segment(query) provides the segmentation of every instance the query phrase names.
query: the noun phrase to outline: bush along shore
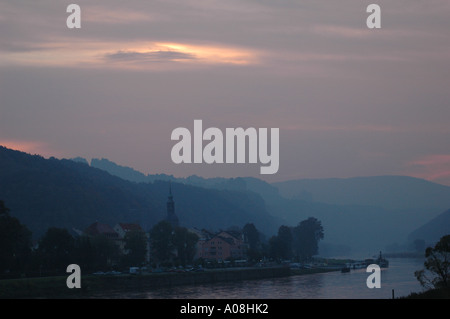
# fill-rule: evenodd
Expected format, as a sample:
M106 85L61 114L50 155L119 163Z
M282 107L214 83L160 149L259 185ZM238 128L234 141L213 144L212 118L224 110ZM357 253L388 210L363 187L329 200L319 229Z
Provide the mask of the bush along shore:
M445 287L447 288L440 288L430 289L423 292L416 293L412 293L409 295L405 297L399 298L400 299L450 299L450 287Z
M251 280L317 273L322 272L335 271L335 269L293 269L283 266L276 267L255 267L206 270L201 272L163 273L131 274L107 275L81 275L81 288L77 288L69 289L66 284L67 276L61 276L34 278L8 279L0 280L0 298L6 299L11 298L15 299L22 298L32 299L39 298L90 298L99 295L105 296L122 291L142 291L167 287L172 287L182 285L193 285L246 280Z

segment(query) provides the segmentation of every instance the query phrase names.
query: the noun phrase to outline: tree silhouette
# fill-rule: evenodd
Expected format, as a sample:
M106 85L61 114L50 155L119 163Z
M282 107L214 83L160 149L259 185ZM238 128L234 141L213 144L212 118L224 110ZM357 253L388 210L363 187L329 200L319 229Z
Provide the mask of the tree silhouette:
M260 234L258 230L256 228L253 223L247 223L243 228L243 232L245 239L245 240L248 244L248 250L247 254L249 259L252 260L256 260L260 258L261 254L261 247Z
M3 201L0 201L0 274L7 270L13 271L24 270L27 265L27 261L31 253L31 233L28 228L20 223L18 219L9 215L9 210L5 205Z
M147 253L147 238L144 232L139 230L133 230L128 232L127 232L124 238L125 244L124 248L128 252L125 256L126 264L130 266L132 265L139 266L145 262L145 257Z
M161 221L152 228L150 232L150 240L152 255L159 263L164 262L169 260L173 257L174 249L175 248L173 242L174 230L170 223L166 221Z
M278 259L290 259L292 256L292 234L291 229L287 226L283 225L279 227L277 236L272 236L269 241L269 253L271 257Z
M424 263L425 269L415 272L415 275L423 287L428 288L446 288L450 287L450 234L442 237L438 243L433 247L428 247L425 252L426 261Z
M75 240L66 229L62 228L50 227L39 242L38 255L40 258L43 269L50 270L65 271L68 264L76 263L75 244Z
M199 239L197 235L191 232L189 232L187 228L181 227L176 227L174 231L173 242L175 248L177 253L177 258L182 265L184 266L188 263L192 262L195 255L196 249L196 245Z
M294 244L294 248L296 256L301 260L308 260L313 256L318 254L318 244L319 240L323 239L324 235L323 228L320 221L313 217L311 217L299 223L293 230Z

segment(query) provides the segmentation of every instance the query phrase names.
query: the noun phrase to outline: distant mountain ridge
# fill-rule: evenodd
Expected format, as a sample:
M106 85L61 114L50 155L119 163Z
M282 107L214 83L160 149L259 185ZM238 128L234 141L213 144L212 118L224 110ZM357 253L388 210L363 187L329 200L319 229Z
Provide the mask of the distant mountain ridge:
M450 234L450 209L449 209L431 220L422 226L412 232L408 237L411 242L418 239L420 240L424 240L427 244L432 245L437 242L438 242L441 237Z
M113 225L118 222L138 222L146 230L165 217L169 180L172 184L177 214L182 225L189 227L205 228L213 230L243 225L252 221L260 231L269 236L275 233L280 225L296 226L300 221L312 216L321 220L326 235L321 245L321 253L346 255L358 252L365 256L375 253L393 243L403 243L411 233L439 215L450 199L447 187L416 179L399 177L381 177L344 180L332 180L330 185L306 187L312 181L294 181L270 184L256 178L247 177L237 178L205 178L194 176L179 178L163 174L145 175L131 168L118 165L106 159L87 161L81 158L70 160L48 159L0 147L0 197L17 217L32 230L36 236L43 233L49 226L84 228L96 221ZM338 202L333 202L330 197L343 192Z
M209 188L237 190L250 190L272 200L279 199L280 197L308 202L317 202L332 205L350 205L379 207L387 210L406 211L428 210L433 214L438 214L450 207L450 187L421 179L407 176L380 176L345 178L311 179L303 179L280 182L270 184L259 179L250 177L226 178L203 178L195 175L184 178L177 178L172 175L160 174L146 175L132 168L119 165L105 158L99 159L93 158L90 165L103 170L127 180L138 182L151 182L158 180L173 181L186 184Z
M170 180L185 184L220 190L229 190L250 191L260 195L264 199L266 208L271 215L281 219L288 225L294 225L312 215L322 221L325 229L325 242L328 246L351 247L355 250L374 249L382 249L390 243L406 241L410 232L437 216L445 208L450 207L450 187L445 186L406 176L382 176L341 179L310 179L290 181L270 184L259 179L250 177L228 178L205 178L194 176L179 179L169 175L145 175L130 168L121 166L105 159L100 160L92 159L91 165L129 179L139 181Z
M426 209L432 211L437 214L450 207L450 187L420 179L407 176L375 176L371 177L340 178L320 179L305 179L274 183L273 185L277 187L282 195L289 198L295 198L331 204L342 205L366 205L380 207L390 210L406 210L413 211Z
M164 181L156 181L152 183L136 183L122 179L107 172L76 161L52 158L46 159L40 156L13 150L0 146L0 198L11 211L10 213L32 230L34 237L40 237L50 226L83 229L97 221L113 226L119 222L137 222L146 230L166 217L166 205L169 188L169 183ZM172 190L175 202L175 210L182 226L204 228L214 230L225 229L232 226L242 227L248 222L253 222L263 233L273 233L282 221L269 215L261 197L256 193L209 189L172 182Z
M243 178L210 178L206 179L195 175L190 176L186 178L177 178L172 175L162 174L145 174L130 167L123 166L104 158L100 159L94 158L90 161L90 166L104 170L111 174L119 177L123 179L135 182L142 182L147 183L160 180L163 181L169 181L203 187L209 188L234 190L245 191L247 190L246 183ZM86 159L78 157L72 160L88 163Z
M122 166L115 163L104 158L101 159L93 158L90 164L93 167L101 169L106 171L113 175L117 176L123 179L135 182L145 182L143 183L154 182L155 180L176 181L176 179L171 176L163 174L154 176L146 175L130 167Z

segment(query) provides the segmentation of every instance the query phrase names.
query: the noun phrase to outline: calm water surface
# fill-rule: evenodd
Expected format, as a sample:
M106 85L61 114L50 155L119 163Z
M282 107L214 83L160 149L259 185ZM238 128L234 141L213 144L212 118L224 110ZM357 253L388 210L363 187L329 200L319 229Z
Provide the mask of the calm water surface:
M273 279L251 280L238 282L207 284L202 285L155 289L140 293L128 292L98 296L98 297L121 298L137 298L156 299L160 298L169 299L175 298L180 299L248 299L252 298L259 299L387 299L392 298L392 289L394 289L395 297L405 296L412 292L420 292L422 288L414 275L415 271L423 268L423 260L417 259L390 258L390 268L382 269L381 276L381 289L369 289L366 285L367 278L370 274L363 269L353 270L348 273L335 272L278 278Z

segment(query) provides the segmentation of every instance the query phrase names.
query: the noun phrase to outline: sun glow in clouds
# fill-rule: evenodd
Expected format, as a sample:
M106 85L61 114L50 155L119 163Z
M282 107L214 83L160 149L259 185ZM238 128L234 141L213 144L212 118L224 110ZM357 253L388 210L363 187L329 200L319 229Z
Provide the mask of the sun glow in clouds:
M171 51L183 52L189 54L196 56L199 60L208 63L243 64L241 65L249 64L257 62L257 57L255 53L249 50L240 49L236 48L220 46L206 46L194 45L171 43L161 43L156 45L158 45L166 48Z
M56 156L60 156L63 154L56 150L51 148L48 143L37 141L21 140L13 139L15 140L9 139L0 139L0 146L2 146L10 149L17 150L31 154L38 154L42 156L48 156L46 157Z
M246 65L258 62L257 53L247 50L221 46L203 45L196 45L176 43L153 43L153 44L142 46L132 47L102 54L104 59L111 65L118 67L126 67L131 68L135 67L152 69L161 65L173 64L174 63L186 65L218 65L222 64L241 65Z
M450 185L450 154L431 154L433 155L428 155L409 162L407 165L408 170L405 174L419 178L427 179L428 180L441 183L446 185Z
M67 42L57 39L51 43L43 44L35 49L21 52L0 52L1 60L8 64L15 64L31 66L97 67L104 68L154 69L173 64L204 65L218 65L222 64L243 65L258 63L258 56L254 51L238 48L216 45L199 45L176 43L153 43L131 42L123 43L83 41Z

